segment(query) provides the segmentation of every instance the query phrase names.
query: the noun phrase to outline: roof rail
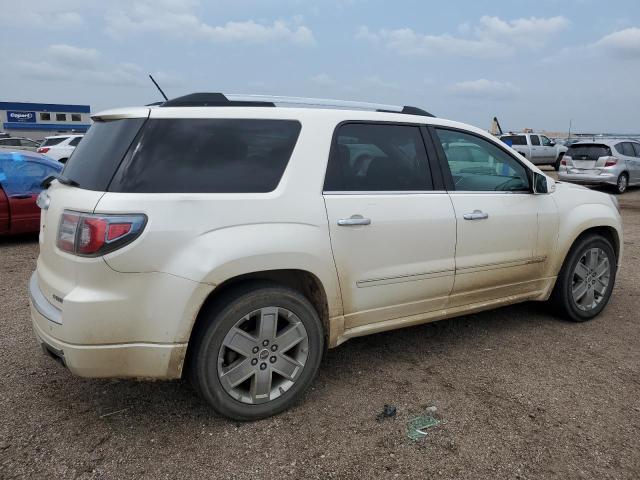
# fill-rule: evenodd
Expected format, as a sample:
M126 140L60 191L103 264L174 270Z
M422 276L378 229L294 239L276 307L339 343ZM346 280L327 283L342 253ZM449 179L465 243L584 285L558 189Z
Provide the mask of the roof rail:
M364 102L310 98L279 96L236 94L208 93L194 93L166 101L160 106L167 107L200 106L223 106L290 107L315 108L338 109L372 111L426 116L433 117L430 113L417 107L380 104Z

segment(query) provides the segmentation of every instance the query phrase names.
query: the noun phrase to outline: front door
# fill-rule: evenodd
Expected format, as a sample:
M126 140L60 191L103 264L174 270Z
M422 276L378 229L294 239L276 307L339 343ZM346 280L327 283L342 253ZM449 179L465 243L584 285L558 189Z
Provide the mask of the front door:
M450 194L457 221L456 271L455 283L450 303L451 307L499 298L535 290L541 259L537 257L536 248L538 229L537 203L544 200L532 193L526 167L497 144L477 135L453 129L435 128L432 133L441 156L443 167L451 176Z
M338 272L345 316L345 329L405 317L443 308L453 287L456 222L449 194L434 189L420 126L401 124L358 123L341 124L335 136L325 184L324 195L330 229L331 243Z
M540 135L540 139L545 163L555 163L557 155L557 150L555 146L548 137L544 136L545 135Z

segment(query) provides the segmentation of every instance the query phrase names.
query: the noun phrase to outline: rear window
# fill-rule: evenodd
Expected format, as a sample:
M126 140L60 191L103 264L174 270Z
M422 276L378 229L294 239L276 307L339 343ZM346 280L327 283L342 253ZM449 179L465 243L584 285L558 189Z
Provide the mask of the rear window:
M108 191L137 193L257 193L273 191L277 187L292 153L301 129L300 123L292 120L209 119L151 119L146 125L119 168ZM78 152L88 141L87 135L71 158L75 161Z
M611 156L611 149L605 145L594 144L578 145L575 144L570 146L565 154L575 160L598 160L598 158L606 156Z
M82 139L82 137L75 137L69 142L69 146L77 146Z
M75 149L73 154L67 162L62 174L70 180L77 182L80 188L91 190L105 191L124 156L144 122L146 118L140 119L125 119L110 121L96 121L89 129L87 133Z
M56 145L68 139L70 137L57 137L53 138L47 138L43 144L41 145L44 147Z
M522 135L507 135L509 136L504 136L500 137L502 141L508 145L527 145L526 136Z

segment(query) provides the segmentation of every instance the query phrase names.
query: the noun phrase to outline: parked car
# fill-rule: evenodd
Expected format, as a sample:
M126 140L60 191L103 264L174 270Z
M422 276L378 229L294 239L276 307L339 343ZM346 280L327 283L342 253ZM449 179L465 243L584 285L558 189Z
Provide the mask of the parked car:
M622 223L614 196L552 179L500 141L478 128L434 117L418 108L298 99L193 94L165 102L162 106L100 112L61 174L39 198L43 209L39 260L29 285L33 329L43 349L74 373L85 377L189 378L205 399L221 414L244 421L265 417L290 407L315 377L324 351L356 337L525 301L552 301L558 314L579 323L596 317L609 302L622 252Z
M559 180L589 185L605 185L613 187L616 192L620 194L624 193L628 186L640 185L640 142L628 140L612 139L603 139L596 141L585 141L573 144L569 149L561 162L559 173Z
M516 151L536 165L553 165L556 171L559 169L560 162L567 149L564 145L559 145L552 141L547 136L535 133L525 133L515 134L512 133L500 136L501 140L510 146Z
M66 162L82 139L84 135L63 135L59 136L54 136L46 137L45 140L37 150L38 152L46 155L62 163L66 163Z
M28 152L0 152L0 235L35 232L39 232L40 222L40 210L36 204L36 199L42 188L41 184L43 180L51 175L57 174L63 169L60 164L40 154Z
M5 150L13 151L17 150L34 151L34 152L39 148L39 143L31 139L22 137L8 137L6 138L0 138L0 151L7 151Z

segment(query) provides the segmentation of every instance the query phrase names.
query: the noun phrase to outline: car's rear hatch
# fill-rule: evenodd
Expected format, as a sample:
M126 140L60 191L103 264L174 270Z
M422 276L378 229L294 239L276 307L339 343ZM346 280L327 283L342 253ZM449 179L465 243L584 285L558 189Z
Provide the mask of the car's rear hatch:
M611 149L608 145L592 143L594 144L575 144L569 147L564 157L570 162L570 167L579 170L592 170L599 169L605 166L606 161L612 154Z
M65 296L74 289L78 283L79 269L90 268L104 261L100 258L85 258L63 251L57 247L58 232L62 216L65 210L70 211L92 213L107 189L109 184L124 156L148 115L148 109L136 109L123 114L102 118L94 118L95 122L66 165L61 175L61 179L52 181L48 189L43 192L48 207L42 210L40 238L40 255L38 259L37 276L39 287L48 301L61 308Z

